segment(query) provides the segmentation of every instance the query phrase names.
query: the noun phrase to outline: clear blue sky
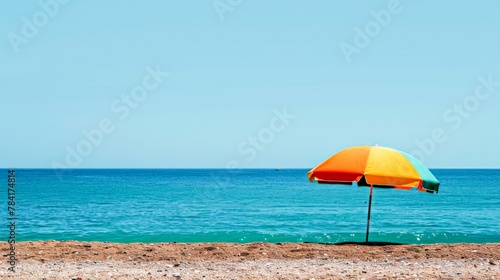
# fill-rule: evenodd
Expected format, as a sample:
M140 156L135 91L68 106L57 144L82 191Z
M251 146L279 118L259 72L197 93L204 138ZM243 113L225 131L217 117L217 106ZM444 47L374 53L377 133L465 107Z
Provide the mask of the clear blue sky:
M51 167L54 163L81 168L100 167L162 168L193 167L223 168L229 163L247 167L312 167L339 150L354 145L382 145L420 154L429 167L481 167L500 168L500 133L498 128L500 117L500 26L498 1L419 1L401 0L399 4L388 1L285 1L243 0L230 7L227 0L214 3L210 1L68 1L42 0L44 8L36 1L2 1L0 5L0 79L1 109L0 167ZM168 77L156 77L162 81L132 108L120 99L149 78L147 67L169 73ZM81 131L97 129L104 118L114 129L91 144ZM358 48L347 61L341 44ZM275 110L282 111L284 107L293 119L276 119ZM79 143L81 153L67 161L69 150L77 151ZM489 88L479 81L480 76L490 80ZM466 108L454 107L465 102ZM435 133L435 140L425 140ZM473 95L479 86L479 97Z

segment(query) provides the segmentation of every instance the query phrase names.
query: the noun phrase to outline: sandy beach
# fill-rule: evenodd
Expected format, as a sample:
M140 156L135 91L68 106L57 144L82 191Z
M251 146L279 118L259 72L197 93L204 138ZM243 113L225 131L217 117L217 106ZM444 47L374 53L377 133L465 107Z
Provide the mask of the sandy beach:
M0 271L0 278L5 279L496 279L500 278L500 244L406 245L366 246L357 244L337 245L302 243L284 243L280 244L258 243L243 244L221 243L198 243L194 244L172 243L145 244L139 243L127 244L92 242L24 242L16 244L16 253L18 260L15 273L8 271L8 244L4 242L0 243L3 254L1 265L5 268Z

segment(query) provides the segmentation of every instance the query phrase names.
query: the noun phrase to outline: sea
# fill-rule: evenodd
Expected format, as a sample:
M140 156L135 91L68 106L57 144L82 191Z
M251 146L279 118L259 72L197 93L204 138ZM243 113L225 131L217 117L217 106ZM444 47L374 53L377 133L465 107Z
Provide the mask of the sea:
M8 170L0 169L0 181L5 180L0 202L4 215L4 226L0 233L6 241L9 234L9 218L16 218L15 241L67 240L129 243L136 242L150 243L163 242L229 242L238 243L261 242L299 242L332 243L365 241L366 232L369 188L352 185L327 185L307 182L307 169L242 169L238 170L218 169L88 169L66 170L38 169L16 169L15 197L8 198ZM379 242L391 242L411 244L458 243L487 243L500 242L500 169L433 169L433 173L442 184L437 194L391 189L374 189L369 240ZM13 201L14 214L7 211L9 201Z

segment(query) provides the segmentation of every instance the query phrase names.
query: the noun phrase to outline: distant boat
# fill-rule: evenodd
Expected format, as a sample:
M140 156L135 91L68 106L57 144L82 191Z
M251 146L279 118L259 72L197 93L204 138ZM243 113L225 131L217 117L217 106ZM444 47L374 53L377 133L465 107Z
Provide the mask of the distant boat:
M274 171L280 171L282 169L276 168L275 167Z

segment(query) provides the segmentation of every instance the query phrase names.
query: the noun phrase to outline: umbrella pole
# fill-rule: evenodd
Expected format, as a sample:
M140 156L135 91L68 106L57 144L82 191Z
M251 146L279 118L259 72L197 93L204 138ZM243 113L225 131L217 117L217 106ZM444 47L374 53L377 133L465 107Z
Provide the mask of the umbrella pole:
M371 211L372 199L373 185L370 185L370 189L369 204L368 211L367 224L366 237L366 241L364 242L368 243L369 237L369 233L370 217Z

